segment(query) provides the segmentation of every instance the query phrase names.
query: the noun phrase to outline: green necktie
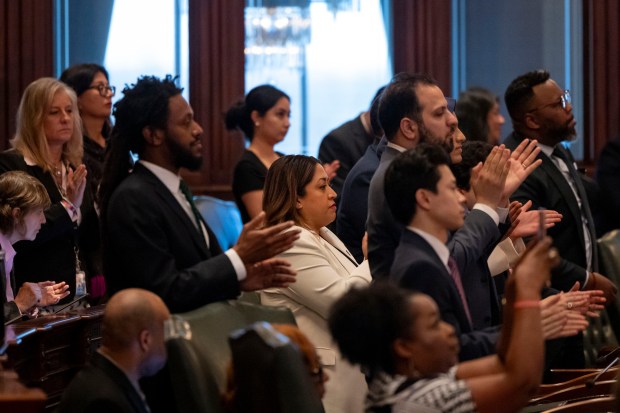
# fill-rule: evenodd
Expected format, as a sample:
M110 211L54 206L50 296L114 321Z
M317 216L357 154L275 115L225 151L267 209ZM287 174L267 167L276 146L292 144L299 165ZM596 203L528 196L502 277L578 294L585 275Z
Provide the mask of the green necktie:
M180 180L180 189L189 203L193 212L195 220L198 230L202 233L200 222L200 213L195 204L193 200L193 195L188 185L184 180Z

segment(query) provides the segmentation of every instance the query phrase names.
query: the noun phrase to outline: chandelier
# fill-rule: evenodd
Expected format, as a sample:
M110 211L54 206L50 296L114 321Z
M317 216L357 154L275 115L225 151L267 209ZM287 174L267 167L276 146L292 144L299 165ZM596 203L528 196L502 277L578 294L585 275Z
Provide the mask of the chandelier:
M301 68L304 64L305 48L311 39L311 29L310 6L311 2L323 2L334 15L341 11L351 10L355 3L359 5L359 0L246 0L245 17L245 45L246 65L251 66L258 64L276 67Z

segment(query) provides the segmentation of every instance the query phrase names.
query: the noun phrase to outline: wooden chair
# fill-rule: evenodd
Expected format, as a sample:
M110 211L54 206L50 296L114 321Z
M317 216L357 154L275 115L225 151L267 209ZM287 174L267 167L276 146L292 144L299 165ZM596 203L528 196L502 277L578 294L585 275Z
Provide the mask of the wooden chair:
M610 395L615 388L616 380L605 380L603 381L597 381L595 384L591 385L582 384L562 389L543 396L536 397L530 400L530 405L542 404L563 401L579 400L589 398Z
M590 370L583 370L589 372L578 377L566 381L550 384L544 384L539 387L536 397L541 397L568 388L583 384L595 378L601 371L590 372ZM613 368L611 368L600 376L597 381L613 380L618 374L618 366Z
M608 396L606 397L599 397L567 404L543 411L543 413L598 413L617 412L617 403L615 397Z

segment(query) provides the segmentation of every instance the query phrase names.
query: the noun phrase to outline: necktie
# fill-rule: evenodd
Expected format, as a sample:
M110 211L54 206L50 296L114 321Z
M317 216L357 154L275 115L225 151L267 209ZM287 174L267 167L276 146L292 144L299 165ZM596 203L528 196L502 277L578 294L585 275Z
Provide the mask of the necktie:
M456 262L453 257L450 257L448 261L448 266L450 270L450 275L454 281L456 285L459 294L461 298L466 315L471 327L473 327L473 325L469 308L467 300L462 283L461 276L457 266Z
M180 189L189 203L191 207L194 217L196 225L199 231L201 231L200 218L200 213L197 208L193 200L193 196L190 189L188 185L184 180L180 180Z
M598 268L598 256L596 238L592 214L590 209L586 192L582 182L575 167L571 156L561 143L554 147L553 155L561 159L566 165L581 201L581 207L584 217L585 215L588 230L590 234L590 243L592 246L592 254L591 258L592 262L592 268L594 269Z

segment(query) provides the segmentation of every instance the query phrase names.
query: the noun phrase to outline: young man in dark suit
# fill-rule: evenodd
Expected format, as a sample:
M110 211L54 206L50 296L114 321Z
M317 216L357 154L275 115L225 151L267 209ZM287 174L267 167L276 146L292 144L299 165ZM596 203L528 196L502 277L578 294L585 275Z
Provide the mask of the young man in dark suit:
M82 413L105 412L132 413L148 413L150 410L137 382L142 378L153 375L164 366L167 356L164 340L164 324L170 321L170 313L161 299L156 295L148 291L136 289L126 289L113 296L107 304L102 323L102 346L93 356L90 362L74 379L66 390L56 413Z
M450 233L464 226L465 198L458 190L455 179L449 167L449 158L445 150L435 145L422 144L397 156L387 169L385 176L385 195L388 206L395 219L405 227L396 251L389 279L403 287L428 294L436 301L443 320L453 325L460 342L461 350L459 356L461 361L477 358L494 353L497 337L497 329L474 331L470 307L481 304L467 300L458 266L447 245ZM485 168L494 168L495 173L505 176L509 169L496 158L494 161L485 163ZM462 247L470 250L469 254L477 254L478 246L470 242ZM495 148L496 155L500 155L501 149Z
M188 188L179 174L181 167L196 171L201 166L203 149L201 138L203 130L194 119L192 109L171 77L162 80L145 76L123 91L124 96L114 107L115 124L112 134L100 190L105 277L112 292L127 288L143 288L159 294L172 312L188 311L215 301L236 298L241 291L250 291L270 287L282 287L295 280L294 272L285 260L270 258L289 248L298 236L297 231L287 231L294 223L289 222L263 229L264 214L259 215L245 226L236 245L223 253L215 236L197 211ZM130 163L130 154L136 154L140 159L134 164Z

